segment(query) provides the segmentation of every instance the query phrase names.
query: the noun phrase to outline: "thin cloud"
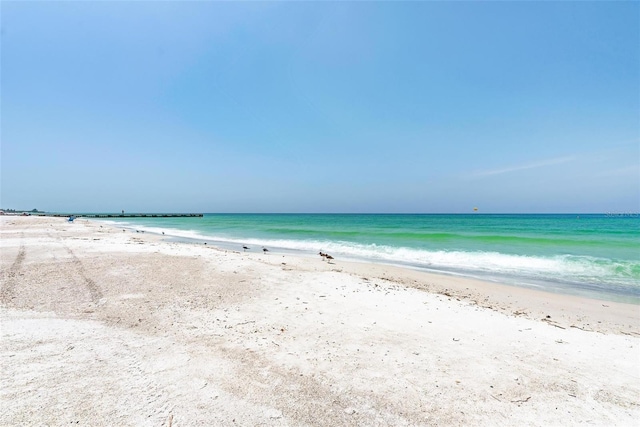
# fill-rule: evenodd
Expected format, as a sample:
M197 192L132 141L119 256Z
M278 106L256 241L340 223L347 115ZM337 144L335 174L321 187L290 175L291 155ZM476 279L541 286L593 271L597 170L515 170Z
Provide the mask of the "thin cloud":
M482 177L505 174L518 171L538 168L553 165L561 164L569 162L575 159L572 155L567 157L560 157L527 164L514 165L512 166L496 169L474 172L471 177Z
M598 174L598 176L625 176L634 177L638 178L640 169L639 165L634 165L617 169L604 171Z

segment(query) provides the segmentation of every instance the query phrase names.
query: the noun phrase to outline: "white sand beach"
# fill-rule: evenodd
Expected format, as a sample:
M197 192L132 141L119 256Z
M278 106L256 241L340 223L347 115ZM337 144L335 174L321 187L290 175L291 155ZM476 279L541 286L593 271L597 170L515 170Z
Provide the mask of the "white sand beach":
M0 216L2 283L0 293L0 425L171 426L223 425L264 426L578 425L636 425L640 415L640 306L552 294L456 277L434 275L390 266L352 263L269 253L263 254L224 250L209 246L162 241L162 237L80 219L71 224L62 218Z

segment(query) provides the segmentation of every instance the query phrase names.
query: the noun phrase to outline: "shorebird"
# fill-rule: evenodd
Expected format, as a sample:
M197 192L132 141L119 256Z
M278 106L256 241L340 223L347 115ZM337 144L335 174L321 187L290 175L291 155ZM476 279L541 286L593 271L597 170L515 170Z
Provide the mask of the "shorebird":
M327 255L328 254L326 254L321 251L320 250L319 255L322 257L323 261L326 259Z
M264 247L261 249L264 251L262 252L266 254L269 250L266 248Z
M242 246L243 250L244 251L245 251L249 249L251 249L245 245Z
M335 258L330 255L326 254L325 253L325 257L327 260L329 262Z

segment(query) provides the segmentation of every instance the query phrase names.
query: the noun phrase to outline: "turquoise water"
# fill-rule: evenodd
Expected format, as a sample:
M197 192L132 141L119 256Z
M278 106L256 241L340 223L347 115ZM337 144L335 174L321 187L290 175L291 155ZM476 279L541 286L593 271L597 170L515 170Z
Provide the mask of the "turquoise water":
M339 259L362 260L403 265L419 269L480 278L521 286L538 287L557 292L582 294L609 299L640 303L640 218L636 215L506 215L472 214L468 215L410 214L207 214L202 218L136 218L118 222L124 225L156 231L164 231L166 235L203 240L240 250L243 244L250 246L252 251L261 251L262 245L273 251L293 251L310 255L322 250Z

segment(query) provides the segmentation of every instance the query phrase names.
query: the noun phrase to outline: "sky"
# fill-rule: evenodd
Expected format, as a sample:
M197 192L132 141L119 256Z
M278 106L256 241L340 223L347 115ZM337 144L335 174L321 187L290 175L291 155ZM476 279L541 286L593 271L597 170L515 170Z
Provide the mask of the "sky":
M465 213L478 206L480 212L640 212L640 2L269 2L21 2L3 1L0 5L0 207L65 212L381 212Z

